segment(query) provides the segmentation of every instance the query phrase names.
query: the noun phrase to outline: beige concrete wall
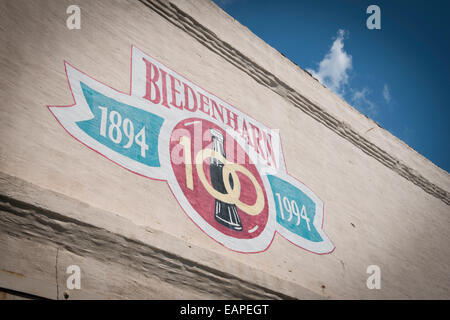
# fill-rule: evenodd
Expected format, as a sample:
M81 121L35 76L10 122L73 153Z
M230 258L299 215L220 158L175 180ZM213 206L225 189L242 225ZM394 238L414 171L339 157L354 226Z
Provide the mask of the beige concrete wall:
M66 8L72 1L0 1L0 161L4 205L2 209L0 286L48 297L62 297L58 282L64 285L64 279L55 275L55 252L61 251L67 262L85 264L88 274L86 288L92 288L98 272L108 280L133 268L114 259L121 256L114 249L101 253L103 247L94 242L85 243L76 236L85 229L74 222L77 231L63 237L70 228L61 216L48 230L58 235L53 242L45 231L25 230L24 224L41 223L36 217L50 211L104 229L120 238L110 240L119 243L130 238L140 242L139 244L174 254L181 267L179 278L161 277L161 271L172 267L135 269L125 282L138 283L124 287L103 284L105 290L80 290L78 297L157 297L149 288L161 287L161 297L222 297L217 291L208 292L206 286L188 289L193 277L189 278L186 266L193 262L200 264L196 268L234 280L228 282L204 274L205 284L216 282L231 289L225 297L238 297L237 282L244 281L252 289L243 297L279 298L450 298L450 210L449 205L450 176L348 105L208 1L175 1L159 4L134 0L96 2L78 1L82 9L82 30L67 30ZM266 253L244 254L232 252L212 240L192 223L175 200L165 182L153 181L128 172L90 150L68 135L56 121L45 105L68 105L73 102L64 71L63 59L92 77L120 91L130 92L130 53L133 44L171 68L271 128L280 128L288 172L309 187L325 202L325 231L337 248L333 253L319 257L293 245L278 235ZM189 29L181 29L180 16L189 22L193 19L247 57L244 59L236 53L233 59L225 59L219 43L197 40ZM382 267L382 290L368 290L366 286L366 267L373 264ZM289 87L261 85L247 71L259 66ZM293 103L288 94L291 89L315 106L310 113ZM337 127L324 124L330 115L339 122ZM14 280L12 272L20 273L31 282ZM26 202L32 213L14 209ZM73 210L59 204L62 198L72 203ZM167 15L169 8L177 8L179 17ZM138 249L133 257L138 262L143 254ZM173 284L192 279L181 287ZM68 242L81 244L74 249Z

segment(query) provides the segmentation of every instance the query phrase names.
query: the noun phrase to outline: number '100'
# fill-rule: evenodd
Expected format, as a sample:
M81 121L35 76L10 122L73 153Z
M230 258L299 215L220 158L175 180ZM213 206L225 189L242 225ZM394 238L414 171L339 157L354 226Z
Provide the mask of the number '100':
M289 223L292 220L293 216L297 216L296 226L300 225L302 219L306 221L308 230L311 231L310 224L310 220L307 215L306 209L304 205L303 204L300 212L297 202L294 200L289 201L289 200L285 195L282 199L280 194L276 192L275 196L276 195L278 199L281 217L284 221L286 218ZM285 217L285 210L289 215L289 217Z
M140 130L136 136L134 133L135 131L133 123L130 119L126 118L122 121L122 117L119 112L115 111L109 112L109 118L108 115L108 109L105 107L98 107L101 111L101 116L100 135L107 137L113 142L120 145L124 134L128 140L124 146L122 147L126 149L131 148L134 143L140 146L141 156L145 158L146 156L146 152L149 148L146 142L145 130L145 126ZM109 127L108 124L108 118L109 120Z

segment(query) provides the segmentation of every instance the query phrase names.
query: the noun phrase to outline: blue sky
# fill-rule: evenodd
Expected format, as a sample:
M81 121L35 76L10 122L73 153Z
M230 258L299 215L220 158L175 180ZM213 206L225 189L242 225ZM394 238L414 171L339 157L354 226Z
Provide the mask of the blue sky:
M446 171L450 172L450 125L450 96L450 24L447 20L450 12L450 1L362 0L290 0L214 0L221 8L262 39L301 67L309 71L335 92L343 97L346 101ZM366 26L367 15L366 10L373 3L381 8L381 30L369 30Z

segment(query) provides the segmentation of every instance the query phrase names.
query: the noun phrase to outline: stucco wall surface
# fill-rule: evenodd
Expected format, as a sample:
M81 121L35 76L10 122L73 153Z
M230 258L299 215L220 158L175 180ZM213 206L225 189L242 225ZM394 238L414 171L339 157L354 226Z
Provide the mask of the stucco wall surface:
M0 5L0 162L1 180L0 287L52 298L63 298L65 265L79 264L84 272L83 289L73 293L76 298L324 298L339 299L450 298L450 245L449 175L354 109L209 1L174 0L169 2L127 0L105 1L77 1L81 8L81 31L66 28L66 9L73 1L52 1L1 0ZM299 248L277 234L267 251L255 254L244 254L231 251L211 239L189 220L164 182L147 179L127 171L89 149L71 137L49 112L47 105L71 105L73 101L64 70L64 60L94 78L122 92L130 92L130 62L132 45L267 126L280 131L288 173L313 190L325 204L324 230L337 248L330 254L318 255ZM382 270L382 290L368 290L366 267L377 264ZM212 33L211 37L204 36L206 30ZM267 72L260 75L260 66Z

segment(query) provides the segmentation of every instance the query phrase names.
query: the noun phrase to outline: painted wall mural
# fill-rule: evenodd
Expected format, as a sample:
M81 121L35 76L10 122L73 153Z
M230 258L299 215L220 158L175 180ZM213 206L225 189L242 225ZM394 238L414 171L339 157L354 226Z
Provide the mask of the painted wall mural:
M307 187L287 173L278 131L269 128L145 54L136 47L132 47L131 94L120 92L97 81L65 62L65 70L75 103L69 106L49 106L49 110L70 135L91 149L126 169L145 177L166 181L180 205L191 220L210 237L229 249L244 253L254 253L267 250L277 232L297 246L318 254L331 253L335 247L323 231L324 206L321 200Z

